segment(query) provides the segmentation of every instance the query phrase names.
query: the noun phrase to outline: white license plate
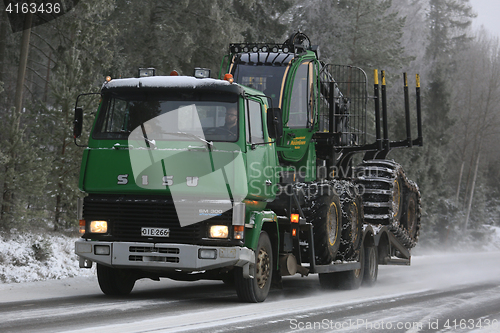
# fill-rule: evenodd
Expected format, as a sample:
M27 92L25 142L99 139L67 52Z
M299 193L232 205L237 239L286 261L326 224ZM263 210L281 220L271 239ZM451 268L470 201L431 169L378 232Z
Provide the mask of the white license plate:
M141 235L147 237L169 237L170 232L169 228L147 228L143 227L142 229L141 227Z

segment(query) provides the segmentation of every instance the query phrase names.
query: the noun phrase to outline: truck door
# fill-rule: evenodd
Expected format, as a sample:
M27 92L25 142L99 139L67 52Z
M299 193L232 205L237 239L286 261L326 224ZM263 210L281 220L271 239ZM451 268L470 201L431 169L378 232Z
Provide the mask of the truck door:
M277 181L276 174L277 158L274 146L269 137L263 121L266 117L264 105L254 100L246 99L245 104L246 137L247 155L247 168L249 199L264 200L274 199L275 195Z
M318 125L316 120L317 116L317 98L318 94L317 83L317 70L314 61L303 61L296 69L295 72L290 72L287 81L287 90L284 97L283 106L285 113L286 126L284 131L283 146L287 148L282 151L282 156L285 160L295 162L301 160L306 153L312 136L316 130L315 129Z

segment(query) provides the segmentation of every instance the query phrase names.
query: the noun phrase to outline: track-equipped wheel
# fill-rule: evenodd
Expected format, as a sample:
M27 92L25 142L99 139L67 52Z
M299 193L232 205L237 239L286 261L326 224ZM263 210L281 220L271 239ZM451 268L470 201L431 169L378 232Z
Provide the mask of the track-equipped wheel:
M250 266L250 274L254 278L243 278L243 269L240 267L235 267L235 279L234 281L237 294L240 300L254 303L264 301L267 297L271 285L273 270L273 255L271 242L267 233L262 231L259 238L257 249L255 255L255 264Z
M320 265L329 264L334 261L341 243L342 219L340 199L338 195L330 188L314 198L311 204L311 208L306 213L306 219L312 222L314 235L314 247L316 264Z
M395 221L399 221L401 219L403 202L403 190L402 185L403 181L402 176L401 174L398 174L396 178L394 180L392 186L392 214L393 218Z
M355 171L356 177L356 182L363 193L364 215L365 222L375 225L387 225L391 231L407 248L411 248L415 246L418 239L418 235L420 224L420 194L417 185L407 178L401 166L394 161L386 160L372 160L364 162L356 167Z
M363 223L364 223L362 199L353 183L345 181L339 181L343 186L336 186L342 190L339 192L342 208L342 225L341 242L338 253L337 259L346 261L351 260L354 258L361 244Z
M338 289L351 290L358 289L362 283L364 274L365 266L365 254L364 249L362 246L359 252L359 256L358 260L361 264L360 268L355 270L345 271L330 273L320 273L319 276L320 285L326 289Z
M112 296L122 296L130 294L135 284L136 279L130 271L131 270L113 268L103 265L97 263L97 272L98 282L101 289L104 294Z
M364 218L369 223L387 225L398 224L401 218L404 199L404 189L406 177L400 165L392 161L384 160L373 160L371 161L366 161L356 167L355 172L357 177L356 181L363 195L364 211Z
M370 247L365 247L364 266L363 285L369 286L373 286L376 282L378 277L378 252L377 247L373 246L368 246Z
M411 187L408 191L409 192L406 196L401 222L403 227L404 227L412 241L416 242L418 240L418 236L420 227L420 206L419 193L414 191Z

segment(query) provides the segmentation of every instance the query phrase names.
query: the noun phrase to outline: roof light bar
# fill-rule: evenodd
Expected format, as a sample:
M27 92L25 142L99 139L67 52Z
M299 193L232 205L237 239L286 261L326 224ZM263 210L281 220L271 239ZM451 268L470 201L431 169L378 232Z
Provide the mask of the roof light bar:
M231 43L229 47L230 54L246 53L250 53L250 52L254 53L261 52L266 53L271 52L276 53L281 52L285 53L289 53L290 49L289 47L283 44L256 43Z

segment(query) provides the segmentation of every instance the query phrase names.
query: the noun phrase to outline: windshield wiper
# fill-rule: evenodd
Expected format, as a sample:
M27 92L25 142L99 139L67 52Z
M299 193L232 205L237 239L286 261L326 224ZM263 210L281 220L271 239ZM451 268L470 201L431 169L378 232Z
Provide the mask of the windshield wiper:
M168 132L162 134L173 135L178 135L191 137L199 140L205 143L210 146L213 146L213 142L212 141L208 141L201 137L191 133L183 132Z
M146 130L143 122L141 125L141 129L143 134L143 138L145 141L147 148L151 148L151 146L150 145L154 146L152 148L155 149L156 147L156 145L155 140L152 140L148 139L146 131Z
M156 148L156 142L153 138L153 140L148 139L147 137L143 137L144 140L148 143L153 146L153 149Z

